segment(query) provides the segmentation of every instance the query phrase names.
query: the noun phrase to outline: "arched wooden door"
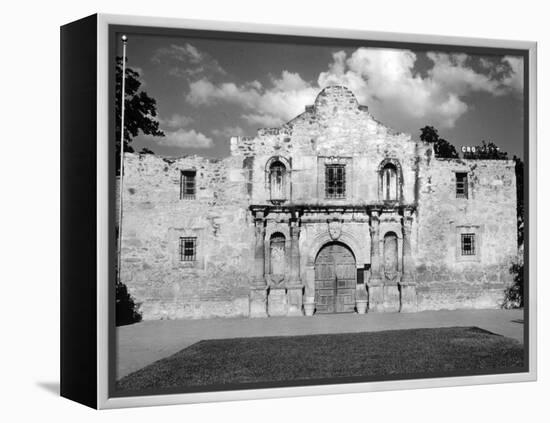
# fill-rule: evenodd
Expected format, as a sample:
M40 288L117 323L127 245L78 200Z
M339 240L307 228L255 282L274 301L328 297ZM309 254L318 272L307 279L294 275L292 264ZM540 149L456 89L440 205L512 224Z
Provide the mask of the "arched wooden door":
M335 313L354 312L355 306L356 274L356 264L355 259L351 251L344 245L340 243L328 243L320 251L315 262L315 293L316 313Z

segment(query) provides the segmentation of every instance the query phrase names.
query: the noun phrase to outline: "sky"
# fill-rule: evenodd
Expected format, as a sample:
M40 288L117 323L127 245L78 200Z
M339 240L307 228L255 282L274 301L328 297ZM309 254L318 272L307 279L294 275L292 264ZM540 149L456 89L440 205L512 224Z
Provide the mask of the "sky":
M464 145L480 145L482 140L493 142L509 155L523 157L523 61L521 57L498 55L479 55L456 52L377 48L361 46L314 45L187 37L171 37L136 34L128 34L127 54L128 66L139 72L143 90L157 101L158 119L166 137L154 137L141 134L132 141L135 151L146 147L161 155L178 156L193 154L217 158L228 156L230 136L254 136L258 128L279 126L303 112L306 105L312 105L319 90L328 85L345 85L353 91L360 103L367 106L374 118L396 131L409 133L417 140L422 126L431 125L439 130L440 135L460 149Z

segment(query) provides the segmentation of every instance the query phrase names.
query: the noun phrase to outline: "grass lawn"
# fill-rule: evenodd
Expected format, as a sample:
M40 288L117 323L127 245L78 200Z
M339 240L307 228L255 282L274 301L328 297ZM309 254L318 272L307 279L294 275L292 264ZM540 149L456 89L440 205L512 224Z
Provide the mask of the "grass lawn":
M360 377L371 380L379 380L388 377L433 373L440 377L441 373L500 371L523 367L523 346L517 341L474 327L456 327L452 328L416 329L357 333L278 337L239 338L201 341L167 358L158 361L117 381L117 392L132 391L173 389L197 386L243 383L260 383L336 378Z

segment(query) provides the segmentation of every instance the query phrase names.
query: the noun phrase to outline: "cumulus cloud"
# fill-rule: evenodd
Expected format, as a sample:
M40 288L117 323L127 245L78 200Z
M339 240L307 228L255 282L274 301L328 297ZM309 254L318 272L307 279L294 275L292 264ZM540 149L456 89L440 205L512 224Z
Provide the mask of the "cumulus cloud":
M242 114L241 117L250 125L255 125L265 127L275 127L280 125L286 121L283 117L270 114L256 114L252 113L250 114Z
M523 94L524 80L524 65L522 57L506 56L502 59L502 62L508 65L508 69L503 78L503 83L505 87L508 87L516 93Z
M219 102L223 102L239 104L246 108L256 104L260 95L260 89L255 87L246 85L238 86L233 82L216 85L206 78L203 78L190 84L190 91L187 96L187 101L195 106L200 105L211 105Z
M210 80L203 78L190 84L190 90L187 96L187 101L191 104L196 106L222 103L236 104L242 107L246 112L241 115L247 122L265 126L272 126L279 125L292 118L304 110L304 106L311 103L318 91L318 87L314 87L308 82L303 80L299 74L284 70L279 78L271 77L271 88L265 89L258 81L254 81L240 85L231 82L218 84L214 84Z
M214 136L222 138L229 138L233 136L242 136L246 135L244 129L238 126L230 127L232 126L226 126L220 129L213 129L211 132Z
M169 68L169 74L177 77L181 77L187 79L194 78L204 75L225 75L226 73L217 60L205 52L198 49L190 43L185 43L181 45L177 44L173 44L168 47L162 47L156 50L151 59L153 63L160 64L166 64Z
M198 132L193 129L188 130L183 128L173 131L165 132L165 137L157 139L158 144L167 147L190 148L197 148L202 149L211 148L213 145L213 140L202 133Z
M165 136L161 138L156 138L150 137L150 142L164 147L193 148L205 149L213 147L213 140L204 134L188 127L195 120L191 117L176 113L167 118L159 117L160 125L165 134Z
M514 83L520 70L518 65L514 70L510 65L511 76L507 78L494 78L490 74L476 71L468 62L469 57L464 54L427 53L427 57L433 64L424 77L415 71L416 54L406 50L372 49L360 48L349 56L343 51L335 53L328 70L319 74L318 85L322 87L332 84L341 84L346 85L355 92L360 102L369 105L382 120L402 120L405 126L421 121L435 124L445 128L454 127L457 120L469 109L465 97L475 92L485 92L494 95L500 95L514 91L521 91L522 87ZM505 57L500 64L505 66L508 61ZM479 67L489 66L485 60Z
M174 114L167 119L159 118L160 125L164 128L175 129L179 129L187 126L195 120L191 117L179 114Z
M418 125L431 124L444 128L454 128L456 121L470 109L466 98L473 93L486 93L496 96L513 93L523 93L523 63L520 57L504 57L493 63L488 59L464 54L428 53L427 57L432 66L421 75L415 68L418 58L414 52L406 50L360 48L349 54L343 51L334 52L326 71L320 73L315 83L304 80L299 74L284 70L279 77L271 77L267 87L256 81L240 84L229 82L216 84L206 77L202 77L190 83L190 89L186 98L189 103L195 106L211 105L221 103L239 105L242 109L241 118L250 125L277 126L303 112L305 105L312 104L319 90L332 84L344 85L351 89L361 103L369 106L374 116L384 122L392 123L400 129L418 128Z

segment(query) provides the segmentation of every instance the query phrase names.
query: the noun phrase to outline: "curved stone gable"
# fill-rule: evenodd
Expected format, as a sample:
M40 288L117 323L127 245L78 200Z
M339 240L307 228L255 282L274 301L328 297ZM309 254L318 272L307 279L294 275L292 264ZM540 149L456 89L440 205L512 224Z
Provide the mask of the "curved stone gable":
M373 154L383 149L398 150L409 146L413 147L416 143L410 135L396 132L374 119L366 106L360 105L352 91L343 86L330 86L323 89L318 95L313 105L305 107L304 112L280 127L259 129L255 137L233 137L231 141L232 145L232 154L306 154L310 153L327 154L333 149L337 148L343 155Z

